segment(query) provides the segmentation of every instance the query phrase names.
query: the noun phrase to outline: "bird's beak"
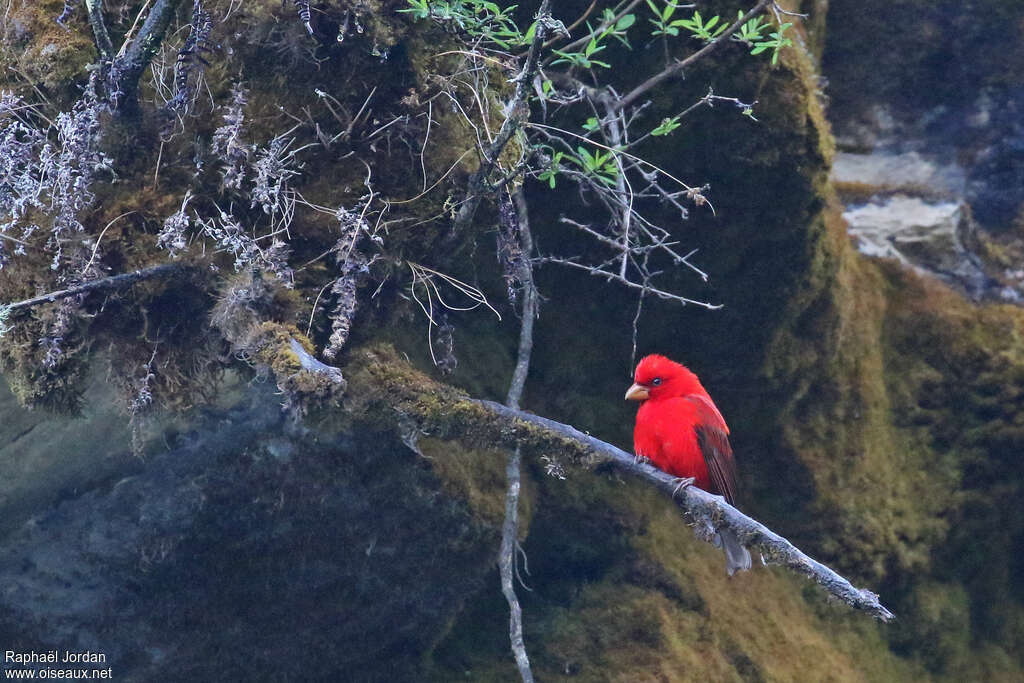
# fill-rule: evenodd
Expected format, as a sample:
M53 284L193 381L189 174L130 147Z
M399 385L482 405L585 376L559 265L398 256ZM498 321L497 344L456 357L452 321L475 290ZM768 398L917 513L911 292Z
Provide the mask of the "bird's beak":
M639 384L634 383L628 390L625 395L625 400L631 400L642 401L649 398L649 392L647 388Z

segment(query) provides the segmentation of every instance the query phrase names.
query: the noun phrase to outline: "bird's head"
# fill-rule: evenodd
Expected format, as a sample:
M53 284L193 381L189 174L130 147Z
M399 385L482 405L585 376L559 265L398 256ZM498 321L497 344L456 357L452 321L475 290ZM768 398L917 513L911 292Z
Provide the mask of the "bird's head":
M707 394L696 375L684 366L661 355L648 355L639 362L634 373L634 384L626 391L625 399L641 401L649 399L654 399L684 396L691 394Z

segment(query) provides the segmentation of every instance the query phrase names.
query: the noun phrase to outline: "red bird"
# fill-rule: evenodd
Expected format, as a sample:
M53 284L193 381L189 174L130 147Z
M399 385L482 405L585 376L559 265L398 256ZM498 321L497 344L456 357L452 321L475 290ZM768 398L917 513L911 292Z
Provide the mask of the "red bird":
M722 495L728 503L734 504L737 488L737 476L734 458L728 439L729 429L721 414L695 374L682 365L660 355L649 355L642 359L635 369L634 383L626 393L625 399L642 401L637 414L634 435L634 450L638 458L646 458L656 467L674 476L684 478L683 485L693 484L711 493ZM725 550L728 574L751 568L751 556L731 530L720 529L715 542Z

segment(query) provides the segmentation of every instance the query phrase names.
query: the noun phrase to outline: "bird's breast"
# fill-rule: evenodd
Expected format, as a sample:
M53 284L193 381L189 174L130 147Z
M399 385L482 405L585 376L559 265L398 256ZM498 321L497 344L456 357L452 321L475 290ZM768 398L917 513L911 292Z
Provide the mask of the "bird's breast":
M692 417L670 405L665 405L655 401L647 401L639 408L634 434L634 449L637 454L649 458L654 466L674 476L696 478L696 485L708 491L710 484L709 475L705 459L698 442Z

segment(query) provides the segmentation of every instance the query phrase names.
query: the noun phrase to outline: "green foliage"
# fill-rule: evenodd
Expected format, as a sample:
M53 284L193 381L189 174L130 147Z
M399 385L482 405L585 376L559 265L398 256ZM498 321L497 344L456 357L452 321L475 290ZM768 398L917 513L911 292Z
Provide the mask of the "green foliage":
M721 36L728 26L718 15L705 19L698 10L688 19L671 19L678 6L669 1L661 9L654 0L645 0L648 6L654 14L654 18L649 20L655 27L651 35L679 36L681 29L686 29L691 37L709 43ZM792 46L792 41L783 35L792 23L781 24L777 31L769 33L767 37L763 33L773 26L768 19L761 17L754 17L741 25L739 29L730 39L745 43L751 47L751 54L755 55L772 50L772 64L777 64L779 51L784 47ZM745 13L741 10L737 14L737 19L742 19Z
M582 52L570 52L554 49L553 52L561 57L551 64L569 63L573 66L585 69L591 69L595 66L600 66L604 68L611 68L611 64L591 58L596 54L604 50L606 46L601 44L601 40L607 35L607 31L600 34L593 35L587 43Z
M538 180L548 183L549 187L553 190L556 186L556 178L561 167L560 162L564 156L564 152L556 152L551 157L551 161L548 167L538 174Z
M686 20L682 19L670 20L675 11L680 6L668 1L662 9L652 0L646 0L648 6L654 14L654 18L649 20L655 27L651 34L652 36L664 35L679 36L679 28L685 26ZM717 22L718 17L715 17L712 23ZM699 19L699 13L695 13L695 16Z
M408 7L397 11L409 14L416 19L430 19L473 37L482 38L504 49L530 45L536 31L536 22L532 23L524 33L511 17L518 5L503 8L491 0L407 0ZM612 38L631 50L628 32L636 23L636 15L631 13L618 16L612 8L605 8L601 15L601 21L596 28L588 21L586 39L581 50L551 50L558 57L551 65L564 64L587 70L597 67L611 70L612 64L594 57L607 48L607 39ZM680 5L668 0L662 4L653 0L645 0L654 17L648 19L654 27L649 35L678 37L683 28L692 37L708 43L720 37L728 29L728 23L717 14L706 19L696 10L690 18L672 19ZM771 50L773 64L777 64L780 48L791 46L793 42L782 35L793 24L785 23L766 37L764 32L773 26L767 18L755 17L742 25L732 39L750 45L753 56ZM738 11L738 18L742 18L744 12Z
M664 118L656 128L652 130L650 134L653 136L667 136L681 125L678 116L675 116L670 118Z
M628 48L632 48L627 39L627 31L635 22L635 15L627 14L617 19L613 11L606 8L602 16L603 20L598 29L593 28L588 21L587 25L589 38L582 52L574 51L553 50L561 59L555 60L552 64L566 63L589 70L594 66L600 66L604 68L611 68L611 64L593 59L593 55L605 49L604 41L609 37L614 38Z
M592 154L583 146L577 147L578 157L571 156L567 157L568 160L578 165L585 173L594 177L598 180L610 185L614 184L618 174L618 167L614 156L614 152L610 150L603 152L596 150Z
M632 48L626 37L627 30L635 24L636 18L635 14L627 14L617 19L612 9L606 8L603 13L602 18L602 24L608 26L605 33L615 38L628 48Z
M734 36L734 39L743 42L750 44L756 43L762 39L762 31L770 26L769 22L761 17L755 17L742 25L739 30ZM743 11L738 11L738 19L743 17Z
M789 39L782 36L787 28L791 27L793 24L788 22L781 25L778 30L769 34L769 38L754 45L751 51L751 55L756 55L768 50L772 50L772 64L777 64L779 52L781 48L791 46L793 42Z
M526 34L522 33L511 16L518 5L512 5L503 9L495 3L488 0L407 0L410 7L397 11L411 14L414 19L432 19L440 23L450 25L471 36L483 38L505 49L528 44L532 39L536 25L530 27Z
M710 42L719 36L727 27L727 23L720 23L720 17L716 15L705 21L702 18L699 11L695 11L693 15L690 19L682 19L674 21L669 27L670 29L677 26L688 29L692 36L706 42ZM678 36L678 32L670 34Z

